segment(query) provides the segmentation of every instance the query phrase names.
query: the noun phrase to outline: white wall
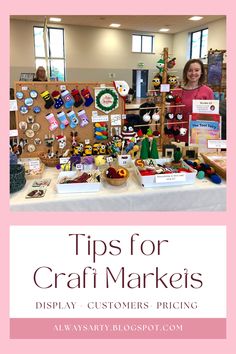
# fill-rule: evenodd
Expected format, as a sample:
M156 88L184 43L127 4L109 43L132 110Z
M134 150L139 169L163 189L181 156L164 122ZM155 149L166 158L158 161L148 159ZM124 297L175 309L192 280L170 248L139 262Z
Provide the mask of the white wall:
M67 81L110 81L109 74L114 73L115 79L126 80L131 86L132 82L132 69L138 69L138 62L144 62L144 69L149 69L149 85L155 73L157 72L156 65L157 60L161 58L161 53L164 47L168 47L171 54L177 58L177 63L175 69L177 75L182 75L182 69L187 59L188 42L189 32L182 32L175 35L155 33L154 48L155 54L140 54L131 52L131 45L132 31L86 27L67 25L63 26L65 33L66 77ZM20 72L35 72L34 44L33 39L33 26L43 24L26 21L11 20L10 31L10 45L11 87L13 82L19 80ZM209 32L209 37L208 48L219 49L226 49L225 20L223 19L208 24Z
M226 50L226 17L225 19L221 19L217 21L211 22L206 25L202 27L198 27L194 28L190 31L186 31L173 35L173 52L177 59L175 70L177 76L182 77L182 71L185 64L187 60L189 60L190 35L190 32L201 29L208 28L208 50L212 48L213 49Z
M116 79L126 80L131 86L132 80L132 69L138 69L138 63L143 61L144 65L143 69L148 69L150 72L150 81L156 71L156 61L161 58L160 54L166 45L172 51L172 35L162 34L154 34L154 54L147 54L131 53L132 32L123 30L107 29L67 25L62 27L65 29L66 79L70 81L110 81L109 74L114 73ZM18 80L21 72L35 72L35 65L33 35L33 26L43 24L24 21L12 20L11 25L10 47L11 53L11 84L16 80Z

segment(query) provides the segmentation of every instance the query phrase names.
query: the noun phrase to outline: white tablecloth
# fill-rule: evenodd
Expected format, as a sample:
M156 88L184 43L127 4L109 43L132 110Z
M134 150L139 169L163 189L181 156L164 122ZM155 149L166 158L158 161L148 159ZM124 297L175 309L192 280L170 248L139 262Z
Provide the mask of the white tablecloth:
M57 170L53 168L47 168L42 178L52 178L51 183L47 190L44 198L28 199L24 198L32 185L33 180L28 180L25 187L20 191L10 195L10 207L11 211L222 211L226 210L226 184L224 180L220 185L215 185L207 179L199 180L197 178L195 184L167 187L144 188L139 184L133 171L130 171L130 177L127 184L118 187L109 185L103 180L100 191L89 193L78 193L58 194L56 190L56 182L58 174Z

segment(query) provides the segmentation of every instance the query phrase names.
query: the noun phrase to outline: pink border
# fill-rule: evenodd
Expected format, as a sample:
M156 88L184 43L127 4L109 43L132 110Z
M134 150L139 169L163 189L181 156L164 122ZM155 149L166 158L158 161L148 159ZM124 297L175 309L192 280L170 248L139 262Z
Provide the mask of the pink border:
M226 339L226 319L218 318L211 319L207 318L191 319L172 318L164 319L124 319L114 318L110 319L106 318L90 319L51 319L36 319L10 319L10 337L13 339L100 339L188 339ZM75 329L82 328L81 332ZM55 330L55 326L61 330ZM94 329L90 331L90 325Z
M0 307L1 348L4 354L32 354L53 353L62 354L95 353L93 352L120 354L120 352L174 354L172 353L190 354L209 353L220 354L224 353L231 354L235 353L236 343L235 329L236 325L236 311L235 304L236 292L235 277L236 261L235 252L236 246L235 229L236 225L235 210L236 191L235 186L236 175L235 162L235 137L236 125L234 117L235 107L235 72L236 52L235 39L236 27L235 16L236 12L233 0L213 1L198 0L198 3L186 0L170 1L166 4L151 0L146 4L142 1L129 2L122 0L115 2L108 0L91 0L87 3L75 2L66 7L64 0L57 0L57 2L44 2L43 0L39 3L29 0L16 1L12 0L1 5L0 23L1 65L2 70L1 83L1 113L0 126L1 136L0 140L2 164L0 190L2 210L1 211L0 262L2 272L1 283L2 289ZM100 213L76 213L72 214L40 213L36 214L26 213L9 213L8 192L6 186L8 182L8 127L6 123L9 116L9 106L8 102L9 94L9 14L45 14L45 12L53 14L87 14L94 15L119 14L128 15L144 14L175 15L191 14L227 15L227 77L228 93L227 106L229 114L227 122L227 131L229 144L228 153L230 160L228 167L228 187L227 212L223 213L115 213L110 214ZM227 321L227 339L209 339L199 340L177 339L158 341L160 340L99 339L78 341L66 340L61 341L53 340L9 340L9 248L8 241L10 224L36 224L41 223L46 225L55 224L117 224L118 220L122 225L135 224L138 218L140 224L183 224L191 225L226 224L228 229L227 233L228 243L227 249L228 283L228 293L227 304L228 308Z

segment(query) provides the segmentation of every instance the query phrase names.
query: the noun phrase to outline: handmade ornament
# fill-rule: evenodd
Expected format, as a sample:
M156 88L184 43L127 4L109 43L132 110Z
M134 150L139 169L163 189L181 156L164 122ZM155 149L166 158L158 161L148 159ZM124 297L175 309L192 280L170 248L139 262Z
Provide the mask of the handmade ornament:
M167 103L171 103L174 102L174 96L170 93L166 95L166 101Z
M144 160L149 158L150 150L150 145L149 140L147 137L143 139L141 145L140 157L143 161Z
M180 134L181 136L185 136L187 132L187 128L182 128L184 127L180 128Z
M114 81L113 83L118 93L121 97L126 97L128 94L129 90L129 86L127 82L125 81Z
M83 96L85 100L84 104L86 107L90 106L93 102L94 101L88 88L85 88L81 90L81 95Z
M48 135L45 135L44 142L47 147L52 147L55 139L53 134L50 138Z
M74 99L68 90L65 90L61 92L61 96L64 103L64 105L66 109L70 109L74 104L75 103Z
M167 118L165 119L172 120L173 120L175 116L174 113L168 112L169 113L166 113L165 117Z
M142 119L143 119L143 121L147 123L150 122L151 119L150 112L149 113L145 113Z
M79 120L76 116L75 112L72 110L67 112L67 117L68 117L70 122L69 124L72 129L73 129L79 124Z
M105 88L99 89L101 88L96 88L95 91L95 107L105 113L109 113L119 107L119 98L117 93L115 89L113 88Z
M59 136L56 136L56 140L57 140L59 144L59 148L62 149L64 149L66 146L66 136L61 135L57 135Z
M131 139L133 138L135 139L135 143L138 139L137 133L134 130L133 126L129 125L124 125L122 129L121 135L121 139L123 140L125 145L127 145L130 141L131 143Z
M78 155L82 156L84 151L84 144L81 142L80 142L76 145L78 146L72 146L72 149L73 155Z
M176 64L176 58L175 57L173 58L167 62L167 67L168 69L172 69Z
M74 89L71 91L71 95L73 96L75 103L74 102L74 107L78 107L83 104L83 100L80 93L78 89Z
M160 119L160 115L158 113L154 113L152 116L152 120L155 122L158 122Z
M135 160L135 164L137 167L144 168L145 166L145 164L143 160L141 159L137 159Z
M174 103L177 105L182 103L182 97L179 95L175 95L174 98Z
M90 144L85 144L84 147L84 155L87 156L91 156L92 154L92 145Z
M106 123L104 122L98 122L100 123L95 123L94 126L94 133L95 139L100 140L107 140L108 138L108 127Z
M154 87L155 90L159 89L162 82L162 77L158 74L157 76L156 74L152 81L152 83Z
M61 96L60 92L58 90L54 90L52 93L52 97L53 97L55 103L54 104L54 108L57 109L58 109L64 105L64 103Z
M175 117L176 119L180 121L181 120L183 119L183 114L181 113L177 113Z
M47 90L43 92L39 95L44 99L45 103L44 107L47 109L51 108L52 107L54 103L53 99L52 99L50 94L49 91L47 91Z
M92 154L95 155L99 155L100 143L94 143L92 147Z
M173 135L173 129L172 128L168 128L168 126L165 126L164 129L164 133L169 136L172 135Z
M99 149L99 154L101 155L105 155L106 153L106 145L102 143L101 142Z
M146 134L148 137L152 137L153 136L153 132L151 128L149 127L147 130Z
M164 61L163 59L159 59L156 64L156 66L159 70L160 73L162 73L164 69L164 64L165 66Z
M177 77L175 75L172 75L168 76L168 80L167 81L169 85L170 83L170 88L172 89L176 87L177 83Z
M50 124L49 129L51 131L53 131L59 127L57 126L59 126L57 121L53 113L48 113L45 117Z
M159 155L157 145L157 140L158 139L154 138L153 137L152 142L150 154L150 158L157 159L159 158Z
M62 129L62 130L66 128L69 124L69 122L67 118L65 113L62 111L57 113L57 117L60 122L60 129Z
M178 146L175 150L174 155L174 160L176 163L180 161L182 157L182 153L179 147Z
M172 131L174 136L178 136L180 133L180 129L178 127L174 126L172 129Z
M80 110L77 114L79 118L79 123L81 128L82 126L82 128L89 124L89 120L86 114L85 110Z

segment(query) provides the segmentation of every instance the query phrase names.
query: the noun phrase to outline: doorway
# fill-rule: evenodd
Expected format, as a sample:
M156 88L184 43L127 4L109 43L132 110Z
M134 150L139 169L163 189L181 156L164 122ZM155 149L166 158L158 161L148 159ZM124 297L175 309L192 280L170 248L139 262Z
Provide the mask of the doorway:
M139 70L135 69L133 70L132 81L132 86L134 90L134 96L137 98L145 98L147 97L148 85L148 70Z

